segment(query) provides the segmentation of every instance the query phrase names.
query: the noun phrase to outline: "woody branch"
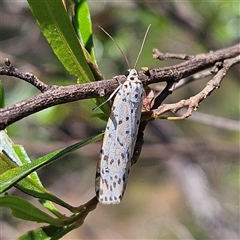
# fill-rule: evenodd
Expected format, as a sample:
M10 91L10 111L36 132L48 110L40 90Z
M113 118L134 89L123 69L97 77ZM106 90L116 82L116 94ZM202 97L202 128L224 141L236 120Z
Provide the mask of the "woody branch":
M237 56L237 57L229 59L224 60L222 64L221 65L217 67L221 67L221 69L216 71L216 66L215 65L211 72L217 71L216 75L209 81L207 83L204 89L202 90L197 94L193 96L188 99L179 101L180 102L169 104L163 104L153 111L152 117L157 118L161 117L164 113L169 112L175 113L179 111L179 110L183 108L187 108L187 111L182 116L178 117L168 117L168 119L174 120L178 120L187 118L191 116L192 112L198 108L200 103L215 90L219 88L222 80L232 66L240 62L240 56ZM219 65L219 62L215 64Z
M42 82L32 74L28 73L23 73L14 67L9 60L5 60L5 66L0 68L0 75L12 76L23 80L33 85L41 91L41 93L37 95L7 107L0 110L0 130L4 129L11 124L23 118L47 108L64 103L86 99L102 97L111 93L115 90L119 83L123 82L126 80L125 76L121 75L108 80L98 81L79 85L61 86L49 86ZM180 80L195 79L194 75L198 74L202 71L210 68L214 66L218 63L222 63L222 69L225 69L222 79L233 64L239 63L240 45L238 45L205 54L199 54L195 56L188 56L175 54L169 54L165 55L165 58L173 58L173 55L176 57L182 59L187 59L185 62L168 67L151 69L145 72L141 71L139 73L139 78L143 81L144 85L149 85L153 83L166 82L167 86L156 99L154 106L154 108L159 107L162 102L174 89L174 84L179 82ZM167 111L172 111L179 108L180 102L176 106L168 106L168 109L156 110L154 117L158 116ZM164 59L164 55L154 49L154 57ZM190 105L189 101L184 103L186 106ZM229 67L224 66L229 64Z

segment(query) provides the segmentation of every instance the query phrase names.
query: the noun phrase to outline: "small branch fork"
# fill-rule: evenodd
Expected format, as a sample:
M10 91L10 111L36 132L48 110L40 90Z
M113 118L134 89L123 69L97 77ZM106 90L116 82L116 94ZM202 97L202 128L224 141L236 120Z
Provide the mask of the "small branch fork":
M154 105L151 111L143 112L142 115L142 120L140 125L137 139L133 155L131 162L132 165L136 163L138 159L141 152L144 141L143 138L145 128L148 122L154 119L158 118L162 118L170 120L181 120L187 118L191 116L192 112L198 108L200 103L216 89L220 87L220 84L224 77L232 66L240 62L240 56L238 56L224 60L221 62L216 62L210 71L205 70L201 73L197 73L184 79L180 82L176 83L175 81L168 81L166 86L155 100ZM192 81L208 76L213 73L217 74L207 83L205 88L197 94L193 96L186 100L182 100L176 103L170 104L164 104L160 105L167 96L172 93L173 90L182 86ZM154 57L162 60L171 58L176 59L193 59L194 57L184 55L172 54L161 54L158 50L154 49ZM168 112L176 113L183 108L187 108L187 111L182 116L176 117L163 117L162 115ZM160 106L158 107L155 110L155 106Z
M191 116L192 112L198 108L200 103L216 89L220 88L220 84L224 77L232 66L240 62L240 56L237 56L237 57L229 59L224 60L222 64L220 65L218 61L214 67L213 66L212 72L214 72L218 71L214 77L207 83L204 89L194 96L193 96L188 99L179 101L179 102L171 104L163 104L156 109L152 111L152 118L162 118L163 113L170 112L175 113L181 109L183 108L187 108L187 111L182 116L178 117L166 117L166 119L173 120L181 120L187 118ZM221 69L216 71L220 66L222 68Z
M5 58L4 61L5 67L2 67L1 70L0 74L3 75L12 76L23 80L31 84L36 87L36 88L42 92L44 92L51 88L51 86L49 86L41 81L35 76L31 73L28 72L24 73L20 71L12 65L12 64L9 59Z
M240 54L240 44L220 50L204 54L200 54L195 56L189 56L181 54L162 54L156 49L153 50L155 58L162 60L169 59L178 59L185 60L185 62L169 67L150 69L146 71L139 71L139 79L142 80L144 85L161 82L167 82L166 86L155 100L149 116L149 120L156 118L161 118L161 115L167 112L177 112L180 108L188 107L187 112L182 116L174 119L183 119L191 115L192 111L198 107L200 102L210 94L214 89L218 88L221 81L231 67L235 64L240 62L239 56ZM42 110L53 106L69 102L92 98L96 98L111 94L116 89L118 85L126 80L125 76L121 75L108 80L99 81L83 84L79 84L67 86L51 86L44 83L31 73L24 73L15 68L7 58L4 66L0 68L0 75L12 76L23 80L31 84L41 91L41 93L30 98L2 109L0 109L0 130L4 129L11 124L25 117ZM165 104L161 105L164 100L170 94L177 88L184 85L189 82L210 74L209 68L214 68L212 74L216 74L213 79L209 81L207 85L201 92L187 100L183 100L177 103L171 104Z

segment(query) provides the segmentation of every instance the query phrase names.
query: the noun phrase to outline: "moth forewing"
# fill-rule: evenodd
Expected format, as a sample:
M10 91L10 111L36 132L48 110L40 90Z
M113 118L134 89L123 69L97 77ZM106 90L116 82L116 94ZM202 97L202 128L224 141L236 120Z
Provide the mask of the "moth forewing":
M126 186L129 172L131 164L131 160L133 153L137 137L140 122L143 97L143 87L141 82L138 78L137 71L134 69L130 69L127 79L121 86L116 96L112 107L112 111L108 121L99 158L96 177L96 191L99 201L104 204L116 204L121 202Z
M130 169L131 162L137 138L141 115L143 99L143 93L144 91L142 83L138 78L138 74L135 69L143 47L150 25L149 26L145 34L134 68L128 70L126 76L127 78L125 82L119 86L119 89L114 100L111 113L106 128L104 138L98 161L96 175L95 190L99 201L103 204L118 204L122 199L126 186ZM129 65L128 61L122 50L116 42L117 46L122 53L128 65ZM115 42L115 41L103 28L102 30Z

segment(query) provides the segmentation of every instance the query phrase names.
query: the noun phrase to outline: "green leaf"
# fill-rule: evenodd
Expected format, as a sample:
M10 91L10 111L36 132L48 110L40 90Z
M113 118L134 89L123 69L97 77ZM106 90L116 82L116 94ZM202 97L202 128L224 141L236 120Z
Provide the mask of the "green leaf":
M53 204L52 202L54 202L68 209L73 212L74 211L74 207L73 207L60 199L47 190L36 182L29 178L24 178L15 185L15 187L24 192L36 198L39 198L39 202L50 211L56 215L56 216L60 217L63 215L61 215Z
M46 226L30 231L26 233L17 239L20 240L58 240L69 232L73 230L75 226L71 225L63 227L58 227L50 225L51 226Z
M55 239L59 239L70 231L74 229L78 228L83 224L85 219L91 211L93 211L96 207L98 203L96 196L89 201L83 205L78 208L77 214L75 214L70 217L65 221L66 225L67 226L61 227L49 226L36 229L25 234L18 239L25 240L30 240L37 239L35 240L47 239L51 239L51 240Z
M11 187L19 181L27 176L31 173L59 159L64 156L68 155L69 154L77 149L87 145L91 143L101 139L103 135L103 133L102 133L92 137L78 143L72 145L66 148L57 150L38 159L32 162L9 170L0 175L0 192L4 192L5 191Z
M108 121L109 116L108 116L102 112L98 112L100 113L95 113L91 115L91 118L95 118L96 117L106 122Z
M25 165L23 164L31 163L31 161L25 150L23 146L19 145L13 145L13 149L16 154L17 154L18 158L19 159L21 163L20 165ZM31 179L37 183L42 186L42 184L36 172L34 172L29 175L29 176Z
M72 74L78 77L80 83L84 83L94 81L94 77L87 63L84 51L81 46L78 39L67 13L62 1L43 0L39 1L33 0L28 0L29 6L39 25L42 32L47 40L50 44L54 52L67 70Z
M22 164L16 153L13 148L14 144L8 136L5 130L1 130L3 131L0 131L0 143L1 141L0 149L0 153L4 152L7 153L7 154L10 159L14 159L14 161L12 160L9 164L13 166L13 167L17 165L22 165ZM0 173L3 173L3 170L1 166L0 171ZM0 167L2 163L3 162L0 162Z
M92 61L96 64L97 64L94 52L94 49L92 35L92 24L91 20L90 11L86 0L75 0L75 14L73 18L73 22L75 27L75 29L81 41L84 45L84 46L91 56Z
M97 61L94 52L94 48L92 34L92 24L91 20L90 11L86 0L74 0L75 4L73 4L67 3L70 5L69 8L74 9L74 14L72 14L73 20L73 25L78 36L80 40L89 54L85 54L86 57L89 61L89 65L93 74L94 74L95 78L95 80L103 80L104 78L101 73L97 65ZM111 104L107 103L100 107L103 112L104 112L105 117L110 115L110 105ZM93 99L94 102L97 106L104 102L107 98L106 97L102 98Z
M43 1L28 0L31 10L37 21L43 34L51 46L53 50L66 69L72 74L78 77L78 83L83 83L103 79L101 73L96 64L96 60L93 49L91 19L89 9L85 0L81 1L76 1L76 16L74 17L76 33L72 24L66 10L65 9L62 1L42 0ZM101 108L106 115L109 115L110 109L109 104L105 104ZM106 99L93 99L96 105L100 105ZM81 42L78 38L76 32L80 35ZM71 5L71 0L69 4ZM79 28L76 26L79 25Z
M62 226L63 224L63 220L57 219L56 219L45 213L31 204L25 200L19 197L7 195L0 197L0 206L3 207L7 207L11 209L12 211L13 216L14 216L18 218L30 221L40 222L49 223L55 226Z
M62 216L58 211L51 201L52 201L64 207L65 207L71 211L73 211L74 208L52 194L43 187L39 178L36 172L32 172L27 178L23 179L14 186L24 192L36 198L42 198L38 201L40 201L42 205L57 216L60 217ZM27 163L31 162L23 147L21 146L14 145L8 136L3 130L0 133L1 142L0 161L0 174L2 174L8 170L12 169ZM10 156L14 157L15 161L10 157Z

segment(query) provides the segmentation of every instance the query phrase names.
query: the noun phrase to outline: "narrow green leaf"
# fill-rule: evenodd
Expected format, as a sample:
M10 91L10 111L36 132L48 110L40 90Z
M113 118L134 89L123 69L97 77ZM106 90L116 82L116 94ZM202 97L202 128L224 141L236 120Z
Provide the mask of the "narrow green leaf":
M45 213L31 204L25 200L19 197L7 195L0 197L0 206L3 207L7 207L11 209L12 211L13 216L17 217L18 218L30 221L40 222L49 223L55 226L62 226L63 224L62 225L63 220L57 219L56 219Z
M33 172L26 178L17 183L15 187L28 194L36 198L40 198L43 200L39 200L43 206L60 218L62 216L50 200L62 206L68 208L70 211L74 208L52 194L43 187L39 178L36 172ZM8 136L3 130L0 133L1 142L0 161L0 174L2 174L8 170L12 169L27 163L31 162L24 148L21 146L14 145ZM14 157L15 161L14 161L10 156Z
M80 33L80 35L85 44L79 40L68 15L65 9L62 1L42 0L43 1L28 0L31 9L39 25L42 32L57 56L67 70L72 74L78 77L78 83L84 83L96 80L104 79L100 71L97 66L95 57L94 55L92 39L92 32L90 14L86 1L81 1L77 2L76 14L76 20L85 22L81 26L81 30L75 30ZM101 108L105 114L109 115L110 109L109 104L105 104ZM106 99L93 99L97 106ZM88 51L84 48L88 48Z
M1 130L3 131L0 131L0 153L4 151L12 161L13 162L12 164L13 168L15 165L22 165L22 164L16 153L13 148L14 144L10 138L8 136L5 130ZM3 172L1 168L0 171L1 174ZM1 162L0 164L1 166Z
M87 63L86 58L83 51L68 15L62 1L43 0L39 1L33 0L28 0L31 10L37 21L39 25L42 32L51 46L54 52L67 70L79 78L79 82L82 83L93 81L94 77Z
M23 146L19 145L13 145L13 149L17 155L21 163L21 165L28 164L26 163L31 163L31 161L25 150ZM30 178L41 186L42 186L42 184L36 172L34 172L29 175Z
M32 179L30 177L26 177L28 178L23 179L16 184L15 187L24 192L36 198L40 198L39 200L43 206L56 215L56 216L60 217L62 216L56 208L51 201L52 201L64 207L65 207L71 211L73 211L74 208L60 199L55 196L48 191L37 182L36 182ZM13 166L11 165L14 164L11 159L10 159L5 155L1 153L0 152L0 157L1 159L0 164L1 172L4 172L15 167L17 167L17 165Z
M97 64L94 52L94 49L92 35L92 24L91 20L90 11L86 0L75 0L75 14L73 20L76 32L84 45L84 46L91 56L93 58L91 58L94 63Z
M91 143L101 139L103 135L103 133L102 133L87 139L78 143L72 145L66 148L57 150L52 153L46 155L30 163L9 170L0 175L0 192L4 192L5 191L11 187L19 181L29 175L30 173L35 171L59 159L64 156L65 156L78 149Z
M62 216L53 204L52 202L53 202L63 207L64 207L73 212L74 211L74 207L73 207L60 199L47 190L43 187L42 187L36 182L29 178L24 178L15 185L15 187L24 192L36 198L39 198L39 202L50 211L57 216L60 217Z
M65 235L70 231L74 229L78 228L83 224L85 219L91 211L93 211L96 207L98 203L98 201L96 197L94 197L86 203L78 208L77 209L77 213L68 218L65 222L67 226L61 227L49 226L37 229L29 232L25 234L20 238L18 239L25 240L31 240L35 239L38 240L45 239L49 239L54 240L54 239L58 240L59 239Z
M64 227L58 227L50 225L49 226L45 226L28 232L17 239L20 240L57 240L61 239L61 238L74 229L74 226L72 225Z
M80 40L83 44L85 49L87 50L90 55L90 57L88 57L86 53L85 55L89 61L91 61L90 67L95 77L95 80L103 80L104 78L101 73L99 69L98 70L97 62L94 51L92 27L91 17L89 8L86 0L75 0L74 9L75 13L73 17L73 24ZM110 115L110 105L111 104L107 103L100 107L101 109L104 113L105 117ZM94 103L97 105L99 105L107 99L106 96L105 98L101 98L93 99Z
M73 207L60 199L44 188L39 177L38 176L36 172L32 172L32 173L28 175L28 177L23 179L16 184L15 187L24 192L36 198L39 198L39 202L50 211L59 217L62 216L56 208L52 202L54 202L72 211ZM13 146L13 147L20 160L22 164L20 165L28 164L26 163L31 163L31 161L23 147L18 145Z

